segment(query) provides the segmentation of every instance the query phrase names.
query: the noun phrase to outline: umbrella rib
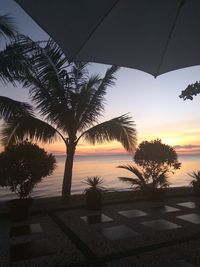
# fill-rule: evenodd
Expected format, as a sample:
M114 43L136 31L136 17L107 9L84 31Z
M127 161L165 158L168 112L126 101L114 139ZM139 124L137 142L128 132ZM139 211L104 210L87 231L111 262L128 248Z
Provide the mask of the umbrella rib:
M160 69L165 57L169 44L170 41L174 31L176 24L177 21L180 14L182 8L186 2L188 0L181 0L180 4L179 5L172 25L166 42L161 58L156 72L155 79L159 74Z
M88 36L83 42L77 51L78 52L75 52L70 61L75 61L75 58L77 55L82 49L94 33L97 29L102 23L105 19L110 13L118 3L121 0L116 0L114 4L111 7L104 15L97 24L92 30L89 34Z

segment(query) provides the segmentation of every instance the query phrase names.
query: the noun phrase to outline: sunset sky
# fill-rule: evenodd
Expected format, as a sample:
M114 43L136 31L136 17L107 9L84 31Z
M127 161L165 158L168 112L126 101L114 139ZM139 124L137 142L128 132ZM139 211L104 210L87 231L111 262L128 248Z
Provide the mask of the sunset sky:
M107 120L129 112L135 122L138 136L138 143L144 140L151 140L159 137L163 142L175 147L177 152L184 154L192 153L193 154L200 154L200 117L199 113L200 101L199 95L192 101L184 101L179 98L181 91L185 89L188 84L200 80L200 67L191 67L188 68L164 74L155 79L154 77L146 73L136 70L125 68L121 68L117 75L116 87L108 88L107 98L104 116L100 121ZM1 0L1 15L9 13L14 17L19 30L22 33L28 35L35 40L47 40L48 36L33 21L13 0ZM80 143L77 149L77 154L93 154L124 153L124 150L119 143L114 142L105 145L91 146L85 143ZM19 86L15 89L10 85L6 86L0 85L0 94L22 101L28 101L28 96L27 91ZM54 153L65 153L65 147L61 142L43 146L48 150ZM90 64L90 73L99 73L103 75L108 66L100 64ZM63 29L63 36L70 36L70 34L65 34Z

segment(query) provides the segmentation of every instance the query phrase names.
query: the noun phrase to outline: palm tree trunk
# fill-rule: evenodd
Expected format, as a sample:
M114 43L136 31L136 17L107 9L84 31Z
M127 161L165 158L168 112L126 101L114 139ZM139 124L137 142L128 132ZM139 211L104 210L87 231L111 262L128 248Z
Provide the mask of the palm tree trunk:
M69 203L70 199L71 188L72 180L72 173L74 157L76 146L74 143L69 142L69 144L67 144L67 150L65 166L64 175L63 183L62 188L62 196L63 200L67 203Z

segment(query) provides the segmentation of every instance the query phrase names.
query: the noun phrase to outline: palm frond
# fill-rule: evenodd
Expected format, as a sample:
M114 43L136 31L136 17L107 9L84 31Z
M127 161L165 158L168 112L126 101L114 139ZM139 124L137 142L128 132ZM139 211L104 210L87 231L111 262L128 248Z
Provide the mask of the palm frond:
M116 80L115 74L119 68L115 66L111 66L106 72L105 76L102 78L98 75L94 75L92 76L88 79L86 81L80 89L79 92L79 98L80 102L77 102L77 108L75 109L76 115L76 121L78 122L78 126L77 128L81 131L91 126L92 123L97 122L98 117L101 115L104 110L104 104L106 91L107 87L114 85L115 78Z
M25 75L26 70L30 68L31 68L30 55L31 52L35 50L35 43L29 38L23 35L17 35L10 44L6 46L4 50L0 52L0 77L1 81L5 84L8 82L12 82L15 86L15 80L21 81Z
M194 185L199 185L200 183L200 170L196 171L191 172L193 173L188 173L189 176L193 178L193 179L190 183L192 184L190 185L196 186Z
M126 177L118 177L119 180L123 182L128 183L131 185L135 185L135 180L134 182L135 179L134 178Z
M33 100L36 105L36 109L38 110L41 115L46 121L54 124L58 126L56 127L63 130L71 129L69 128L72 127L73 123L71 117L72 119L72 113L71 111L65 103L65 98L56 96L54 92L51 90L44 84L33 75L27 72L26 79L29 81L27 82L32 84L31 98L33 96Z
M80 131L84 129L96 121L98 116L100 116L101 112L102 110L103 112L103 101L102 97L101 100L96 94L97 89L99 84L101 80L99 76L97 75L93 75L88 79L87 83L83 86L78 94L76 94L76 101L77 105L74 109L75 113L75 121L77 121L77 127Z
M16 28L14 24L14 20L13 19L10 15L6 14L7 15L1 15L0 18L0 36L3 36L5 38L13 38L16 33Z
M101 82L101 84L99 88L100 91L104 91L108 86L112 86L115 85L116 76L115 75L117 71L118 71L120 67L116 66L110 66L112 67L108 68L104 77Z
M95 126L84 132L84 133L80 136L83 137L89 142L95 145L97 143L101 143L116 140L120 142L124 147L127 151L131 152L135 149L136 141L136 135L135 124L127 114L118 117L110 120L99 124Z
M86 62L75 62L71 65L71 69L70 73L69 73L72 78L72 80L75 86L75 92L77 92L78 93L81 87L88 79L88 73L87 66L90 65Z
M199 180L200 182L200 170L198 171L193 171L192 173L188 173L188 175L196 180Z
M101 189L105 188L101 185L104 183L104 179L98 176L94 176L92 177L87 177L82 183L86 184L87 185L91 188L96 188Z
M126 170L130 172L136 176L141 180L145 179L144 178L144 175L142 171L141 171L136 167L132 165L128 164L126 165L121 165L117 166L117 168L121 168Z
M67 60L64 54L59 46L51 39L49 39L45 47L44 48L39 46L38 47L32 61L33 67L34 67L38 77L41 82L42 83L49 87L49 90L59 91L62 90L63 85L62 76L61 74Z
M33 116L33 111L32 106L27 103L14 100L4 96L0 96L0 116L1 120L2 118L6 121L8 121L14 118L19 117L24 117Z
M22 80L24 86L29 89L32 100L35 104L36 108L39 112L47 121L52 123L57 124L58 127L66 130L70 128L67 125L71 115L69 103L69 94L66 94L66 85L69 81L68 75L65 69L67 60L61 49L57 44L50 39L44 47L40 47L39 45L35 44L34 49L32 49L32 57L28 60L31 64L31 68L28 68Z
M134 188L136 190L141 190L145 189L147 185L146 183L144 184L140 179L136 178L122 177L118 177L119 180L126 183L130 184L131 188Z
M148 180L145 175L145 173L136 167L132 165L128 164L127 165L123 165L117 166L117 168L121 168L126 170L130 172L137 177L135 178L128 178L128 180L123 178L124 177L119 178L120 180L124 180L126 182L127 180L127 182L132 184L133 185L138 186L138 188L144 188L148 182Z
M1 133L1 142L5 145L16 143L23 140L28 139L37 141L45 143L50 143L56 140L59 136L57 130L50 125L34 117L30 116L26 117L24 117L14 118L4 125L2 130Z

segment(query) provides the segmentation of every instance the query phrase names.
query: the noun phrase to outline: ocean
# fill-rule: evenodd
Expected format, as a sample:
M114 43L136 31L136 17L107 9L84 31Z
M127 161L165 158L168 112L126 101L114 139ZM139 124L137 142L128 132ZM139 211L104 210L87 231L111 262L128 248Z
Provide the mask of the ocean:
M132 177L130 173L126 170L117 168L118 165L129 164L133 163L132 157L129 155L99 155L95 156L75 156L73 172L73 178L71 194L78 194L83 193L86 185L81 182L86 178L92 176L98 176L102 177L105 181L105 188L109 190L126 190L131 187L127 184L119 181L118 177L123 176L128 177ZM51 197L56 196L60 196L61 192L64 169L65 160L65 156L56 156L57 163L57 167L52 176L47 177L43 179L43 181L36 186L31 196L35 198ZM182 164L181 169L176 171L175 174L171 174L169 178L170 185L171 187L182 186L188 186L192 178L187 174L200 169L200 155L179 155L179 160ZM8 190L4 188L0 188L0 201L4 201L16 197L15 195Z

